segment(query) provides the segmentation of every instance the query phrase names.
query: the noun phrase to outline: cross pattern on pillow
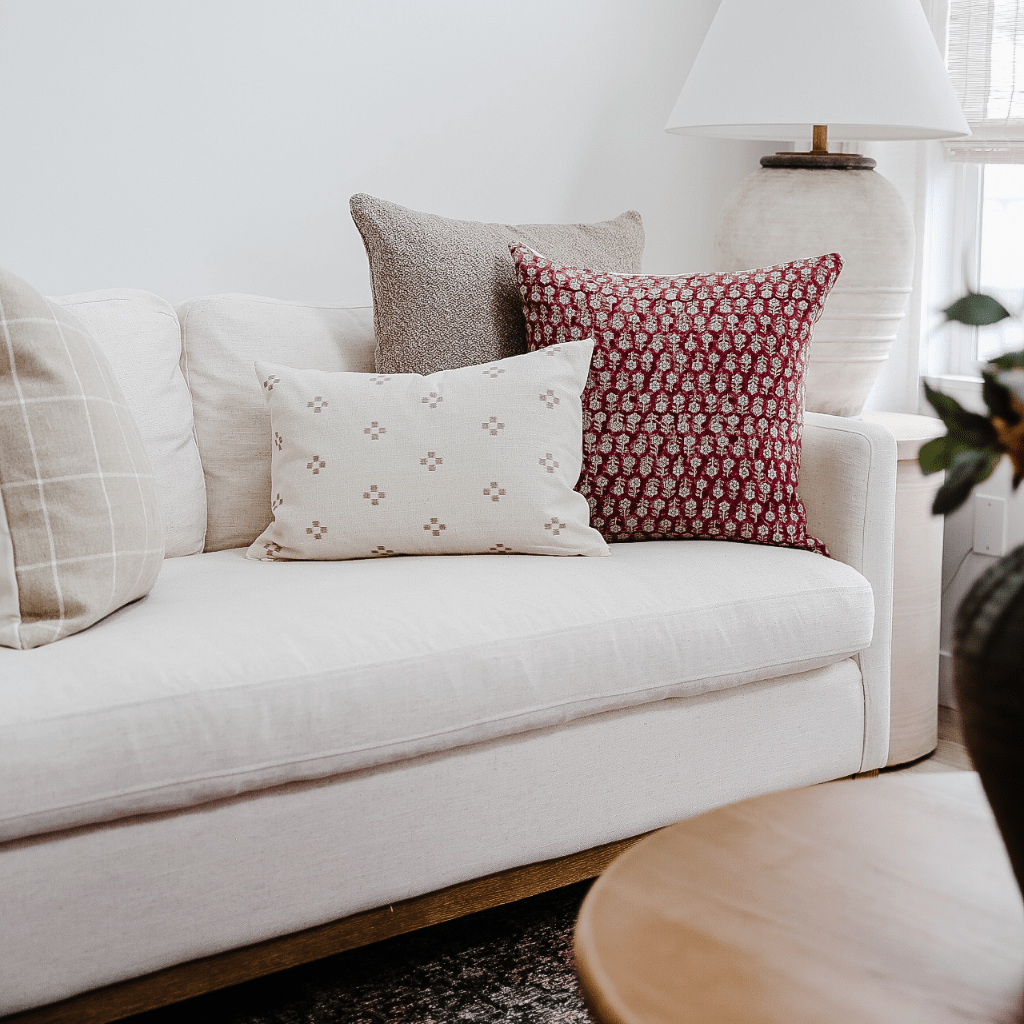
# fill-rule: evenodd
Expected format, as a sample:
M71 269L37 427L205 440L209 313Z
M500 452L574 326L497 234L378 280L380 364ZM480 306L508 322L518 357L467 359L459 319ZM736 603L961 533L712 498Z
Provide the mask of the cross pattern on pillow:
M589 506L574 489L582 463L582 394L594 343L583 340L561 347L553 360L547 353L528 354L430 375L333 373L256 363L276 438L288 437L288 443L271 445L274 520L248 550L249 557L265 560L389 557L397 554L490 553L551 554L607 554L606 544L589 524Z

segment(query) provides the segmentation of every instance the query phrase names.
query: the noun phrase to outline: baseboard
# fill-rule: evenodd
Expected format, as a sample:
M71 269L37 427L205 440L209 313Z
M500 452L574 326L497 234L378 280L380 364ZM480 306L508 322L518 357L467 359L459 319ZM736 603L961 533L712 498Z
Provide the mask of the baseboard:
M958 708L953 687L953 665L952 656L950 652L940 650L939 658L938 703L942 706L954 709Z
M645 836L635 836L567 856L519 867L358 914L306 930L186 963L75 996L66 1000L0 1018L0 1024L107 1024L131 1015L164 1006L351 949L596 877L615 857Z

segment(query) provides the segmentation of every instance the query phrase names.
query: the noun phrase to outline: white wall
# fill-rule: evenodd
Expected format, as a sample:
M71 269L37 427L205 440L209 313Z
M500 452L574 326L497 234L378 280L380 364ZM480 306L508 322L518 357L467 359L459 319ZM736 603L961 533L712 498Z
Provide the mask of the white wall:
M645 269L669 272L710 268L715 217L726 192L755 167L764 145L690 140L667 135L662 128L718 4L715 0L206 0L0 0L0 262L50 295L118 285L149 289L176 303L191 295L230 290L338 302L369 302L365 255L346 208L349 195L362 190L412 207L455 217L511 222L601 220L631 207L641 210L648 235Z

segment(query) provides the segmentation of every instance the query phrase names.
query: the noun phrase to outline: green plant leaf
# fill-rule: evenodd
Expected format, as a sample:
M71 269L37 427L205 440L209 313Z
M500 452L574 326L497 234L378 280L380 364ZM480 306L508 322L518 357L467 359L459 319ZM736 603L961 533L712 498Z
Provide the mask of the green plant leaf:
M1002 453L991 448L979 450L961 450L954 455L947 477L936 495L932 508L933 514L949 514L963 505L974 486L989 477L998 463Z
M926 475L948 469L957 448L950 440L948 434L941 437L935 438L923 445L919 452L918 459L922 472Z
M986 417L967 411L954 398L934 390L925 382L924 387L926 398L946 425L950 437L959 447L974 448L984 448L993 445L996 439L995 429Z
M1007 370L1024 367L1024 350L1020 351L1005 353L989 362L998 369Z
M954 459L959 452L972 452L981 450L976 445L959 443L948 433L940 438L935 438L923 445L919 452L918 461L923 474L926 475L950 469Z
M1012 402L1011 391L1005 384L1001 383L993 373L984 370L982 374L983 380L983 397L991 416L999 417L1012 426L1019 422L1020 417L1014 408Z
M955 321L970 326L982 326L996 323L1011 316L1002 304L990 296L979 293L969 293L943 310L947 321Z

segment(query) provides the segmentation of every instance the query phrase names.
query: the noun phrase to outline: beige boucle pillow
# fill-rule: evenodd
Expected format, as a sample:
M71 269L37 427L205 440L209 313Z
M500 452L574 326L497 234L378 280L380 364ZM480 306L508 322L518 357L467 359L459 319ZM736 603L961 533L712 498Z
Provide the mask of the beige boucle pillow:
M91 335L71 313L48 300L12 273L0 271L0 495L0 645L32 649L88 627L125 604L148 593L160 572L164 549L156 485L140 436L106 356Z
M248 557L265 560L366 558L403 554L489 554L607 555L608 549L600 535L590 527L588 502L574 490L582 460L582 414L580 396L587 379L593 345L588 339L480 365L423 376L299 370L261 362L255 364L272 418L272 523L247 551Z
M416 211L360 193L350 198L350 211L366 246L373 295L376 338L376 370L389 373L431 373L503 358L527 351L525 321L508 245L519 241L566 265L639 274L645 238L640 214L631 210L609 221L590 224L540 224L512 225L456 220Z

